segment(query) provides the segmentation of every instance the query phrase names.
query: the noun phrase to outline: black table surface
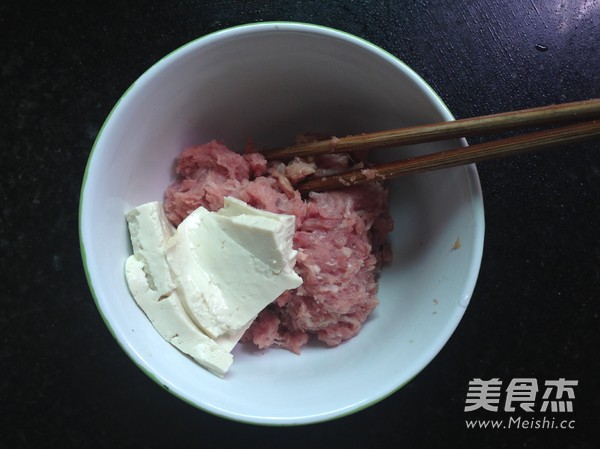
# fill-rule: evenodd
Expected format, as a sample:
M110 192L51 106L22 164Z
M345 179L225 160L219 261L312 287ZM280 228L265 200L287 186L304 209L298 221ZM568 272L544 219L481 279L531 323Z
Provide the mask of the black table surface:
M409 384L373 407L339 420L301 427L265 427L236 423L207 414L170 395L139 370L114 341L98 313L84 275L78 240L78 207L82 177L92 144L105 118L126 89L158 59L190 40L220 29L244 23L278 20L316 23L349 32L373 42L407 63L437 91L457 118L600 96L600 0L365 1L266 1L203 0L170 2L106 2L96 5L79 2L1 2L0 7L0 171L0 448L182 447L190 444L220 447L414 447L598 447L600 416L600 240L598 236L600 180L600 141L478 164L486 215L485 249L479 279L470 305L456 332L436 358ZM539 386L536 406L541 403L545 382L560 379L574 382L571 412L520 412L478 410L465 411L469 380L502 380L504 389L513 379L536 379ZM509 419L521 416L532 428L469 429L466 420ZM547 422L567 423L567 429L548 428Z

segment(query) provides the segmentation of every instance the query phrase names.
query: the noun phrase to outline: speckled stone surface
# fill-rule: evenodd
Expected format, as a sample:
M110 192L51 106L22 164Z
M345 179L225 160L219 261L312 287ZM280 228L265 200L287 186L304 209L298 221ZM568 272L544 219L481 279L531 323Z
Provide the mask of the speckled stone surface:
M600 96L600 2L596 0L552 0L455 2L451 1L220 1L110 2L95 6L80 2L0 2L0 369L0 448L141 448L197 446L214 440L219 448L240 447L241 440L254 447L506 447L596 448L600 418L600 237L600 141L478 165L486 209L486 241L480 277L469 308L453 337L431 364L408 385L372 408L333 422L298 428L264 428L230 422L196 410L157 386L129 360L107 330L89 292L80 257L78 231L79 194L87 158L102 123L123 92L155 61L188 41L224 27L256 21L287 20L310 22L334 27L370 40L406 62L431 84L458 118ZM574 429L466 429L465 419L510 419L510 412L464 411L469 381L475 378L510 380L521 378L578 380L572 413L549 413L546 417L574 421Z

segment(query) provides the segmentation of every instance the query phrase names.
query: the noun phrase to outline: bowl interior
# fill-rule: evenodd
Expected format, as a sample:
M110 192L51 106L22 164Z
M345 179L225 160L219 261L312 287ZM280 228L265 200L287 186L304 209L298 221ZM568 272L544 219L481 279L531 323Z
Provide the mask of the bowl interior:
M172 167L177 154L188 145L218 139L240 152L250 137L257 147L290 144L298 133L317 132L339 136L452 118L443 104L418 76L389 54L361 40L330 29L298 24L277 23L245 26L209 35L178 49L147 71L123 96L103 126L90 157L82 192L80 223L82 251L88 277L97 305L113 334L132 359L157 382L185 400L208 411L235 420L267 424L298 424L326 420L356 411L388 395L415 376L442 348L461 318L473 290L481 257L483 237L483 209L477 174L473 166L402 178L391 183L391 206L395 222L392 243L394 259L381 276L379 296L381 303L356 338L332 350L310 344L299 357L284 350L257 351L240 344L234 351L234 363L225 380L217 379L165 342L154 329L129 294L123 273L125 259L131 252L124 214L132 207L148 201L159 200L173 176ZM456 141L378 153L381 159L446 149L460 143ZM458 238L460 249L452 249Z

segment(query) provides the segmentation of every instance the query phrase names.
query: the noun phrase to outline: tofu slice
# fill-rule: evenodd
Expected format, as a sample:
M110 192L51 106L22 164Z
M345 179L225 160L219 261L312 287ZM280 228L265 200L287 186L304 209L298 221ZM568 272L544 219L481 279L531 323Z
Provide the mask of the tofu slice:
M176 290L176 283L173 277L166 258L165 249L166 241L175 234L175 229L168 221L160 202L150 202L135 208L126 214L127 221L130 233L134 254L127 259L125 271L129 288L135 300L148 317L161 336L203 366L215 374L222 377L231 366L232 358L230 353L251 323L250 321L236 333L224 335L214 340L205 335L188 315L180 300Z
M169 240L166 247L167 259L177 285L177 291L186 310L202 330L212 338L235 334L255 318L257 314L286 290L295 288L302 284L302 280L293 270L296 254L292 247L292 239L295 228L295 216L274 214L253 208L238 200L226 197L224 208L215 213L201 207L194 211L178 226L177 231Z
M285 290L298 287L303 281L293 270L297 253L292 246L296 217L261 211L233 198L226 198L224 208L215 213L199 207L175 229L168 221L160 202L152 202L141 205L126 214L134 253L126 262L125 272L129 288L135 300L163 338L213 373L223 378L234 360L230 352L259 313Z

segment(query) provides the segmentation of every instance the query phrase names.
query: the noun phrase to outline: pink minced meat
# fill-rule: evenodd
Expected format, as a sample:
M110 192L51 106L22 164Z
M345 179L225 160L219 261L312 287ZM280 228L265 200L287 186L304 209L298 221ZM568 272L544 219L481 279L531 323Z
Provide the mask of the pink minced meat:
M382 183L372 183L329 192L312 193L304 200L292 185L309 175L319 176L345 170L354 165L349 155L332 154L308 160L295 159L287 163L267 161L258 153L237 154L215 140L206 144L188 148L179 155L176 168L177 179L166 191L165 210L170 221L176 226L199 205L213 211L222 208L224 196L231 196L242 200L254 207L276 213L290 214L296 216L296 229L293 244L298 253L295 270L303 278L303 284L295 290L287 291L261 312L244 336L243 341L253 343L260 348L280 346L297 353L312 335L329 346L335 346L356 335L369 315L377 305L377 279L381 266L390 253L385 243L387 234L392 230L392 221L388 211L387 190Z

